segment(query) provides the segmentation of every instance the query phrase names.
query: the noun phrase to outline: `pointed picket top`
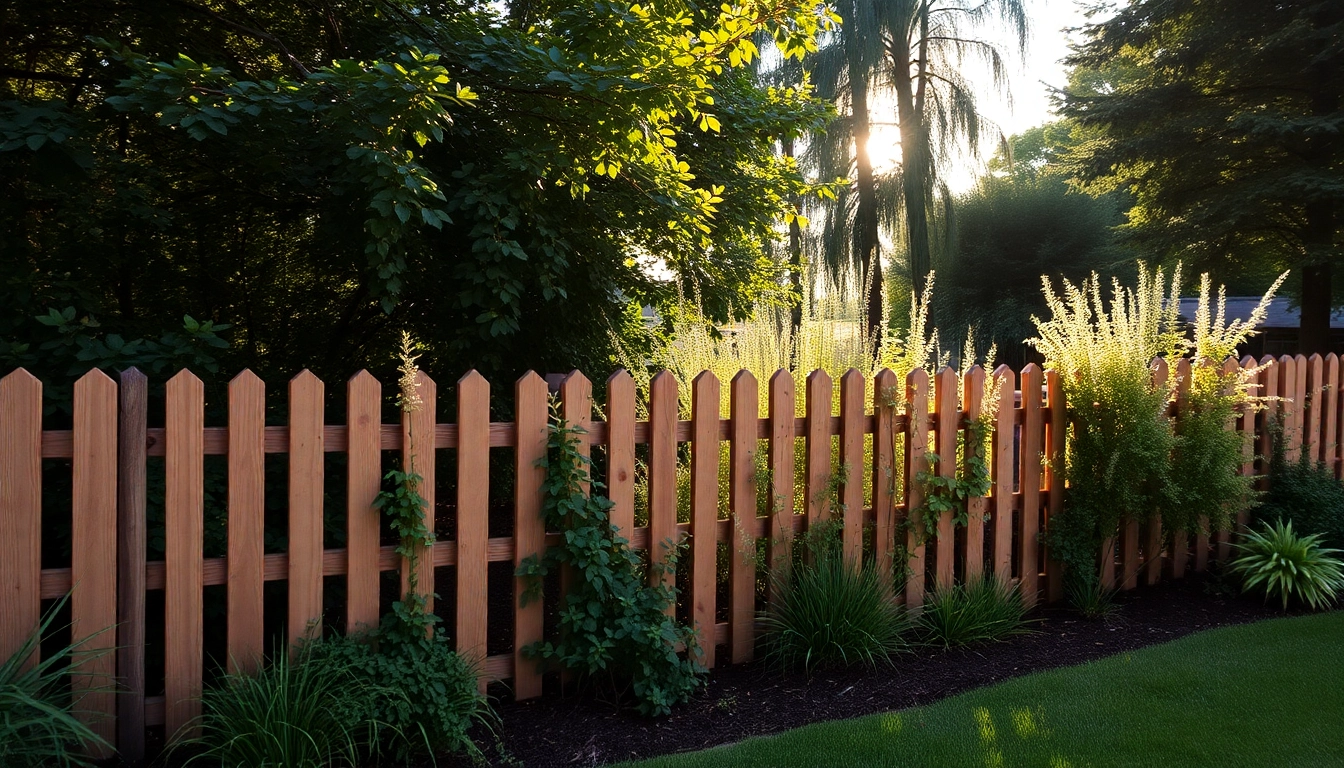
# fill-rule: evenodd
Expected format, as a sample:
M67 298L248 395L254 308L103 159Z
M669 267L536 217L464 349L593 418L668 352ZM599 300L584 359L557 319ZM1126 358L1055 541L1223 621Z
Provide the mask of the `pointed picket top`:
M470 386L479 386L483 384L488 390L489 382L475 369L471 369L458 379L457 384L459 387Z
M946 398L948 405L955 408L955 399L960 383L960 377L955 369L944 365L936 374L935 381L937 396L940 402Z
M244 368L231 379L228 386L231 391L236 386L249 387L263 382L250 368Z
M678 387L678 383L675 375L669 369L660 369L650 380L650 395L651 399L655 399L658 394L664 393L670 391L675 400Z
M906 375L906 382L907 388L920 388L927 389L930 383L930 378L928 373L922 368L914 368Z
M771 375L768 384L771 401L772 402L776 396L793 395L795 391L795 381L792 373L786 369L782 368Z
M899 394L896 390L898 383L895 373L891 369L883 367L874 376L874 406L885 406L896 407L900 400Z
M1012 368L1006 364L1001 364L993 370L993 376L997 378L1001 378L1006 380L1010 378L1015 380L1016 374Z
M858 368L850 367L841 377L841 391L844 392L853 387L860 387L866 390L866 377Z
M26 370L25 368L19 367L3 377L0 377L0 385L20 386L25 384L31 386L35 384L40 387L41 383L39 379Z
M194 389L200 389L203 393L203 385L201 379L188 369L182 369L165 383L166 389L170 391L190 391Z
M718 378L711 370L704 370L695 377L692 382L692 388L693 392L702 387L707 387L712 385L716 386L720 383Z
M532 370L528 370L515 381L515 390L520 391L525 388L530 390L535 388L539 384L543 387L547 387L545 379L536 372Z
M812 392L814 387L824 387L829 390L833 382L832 378L824 369L816 369L809 374L806 378L807 391Z
M731 387L734 392L738 391L738 388L747 386L758 387L758 381L752 372L746 369L741 369L731 380Z
M562 405L562 416L572 425L587 430L592 417L592 388L590 380L580 371L576 369L567 374L560 385L559 392Z
M377 386L381 389L381 382L366 369L361 369L347 380L347 385L370 386ZM244 373L250 373L250 371L245 369Z
M634 380L628 370L624 368L620 368L613 372L606 380L608 392L613 385L623 388L628 385L633 388Z
M97 368L92 368L84 374L77 380L75 385L77 388L82 385L86 387L100 387L111 386L115 387L115 381L104 372Z

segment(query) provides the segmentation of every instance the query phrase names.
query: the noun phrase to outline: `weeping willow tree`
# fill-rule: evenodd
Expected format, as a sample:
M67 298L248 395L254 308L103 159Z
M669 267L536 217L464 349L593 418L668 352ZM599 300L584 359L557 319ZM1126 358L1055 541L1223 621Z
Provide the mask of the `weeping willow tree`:
M951 159L963 153L977 155L986 136L998 133L982 113L976 96L987 89L1007 93L1006 51L980 35L991 25L1002 25L1017 52L1026 47L1027 24L1023 0L843 0L836 5L844 21L810 61L819 96L835 101L841 117L827 133L811 136L803 159L818 178L841 176L854 180L834 207L822 212L815 245L833 270L846 265L863 273L869 328L881 328L883 304L881 270L882 232L902 234L914 289L922 293L931 267L930 207L937 197L948 198L941 172ZM901 166L890 174L876 171L868 144L875 125L894 123L900 134ZM984 71L984 84L971 76Z

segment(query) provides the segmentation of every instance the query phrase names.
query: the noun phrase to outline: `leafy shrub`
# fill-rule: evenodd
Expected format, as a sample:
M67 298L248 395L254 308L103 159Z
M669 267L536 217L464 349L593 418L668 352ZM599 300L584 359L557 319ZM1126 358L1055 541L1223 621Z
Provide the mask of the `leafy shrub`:
M79 644L67 645L35 664L29 664L36 654L42 637L51 627L59 610L64 604L64 599L47 611L37 628L11 656L0 663L0 766L19 768L42 766L74 766L91 764L82 750L93 745L111 748L84 723L79 720L71 709L69 684L72 676L80 674L79 667L96 654L80 650Z
M204 693L201 737L177 743L177 749L199 749L190 762L204 759L218 762L225 768L243 768L253 766L286 766L304 768L337 765L357 766L364 755L377 750L388 729L373 713L380 703L406 698L399 691L370 685L347 660L318 651L326 644L319 642L303 647L292 660L284 648L276 652L272 662L255 674L230 674Z
M1344 550L1344 484L1337 480L1325 465L1311 460L1305 452L1297 462L1287 461L1284 455L1281 437L1276 435L1269 473L1269 487L1261 502L1253 511L1254 520L1264 523L1277 520L1289 522L1301 534L1320 534L1325 545Z
M1262 531L1248 532L1242 542L1235 544L1240 553L1232 562L1232 570L1243 577L1243 591L1264 591L1267 600L1280 596L1284 610L1294 597L1315 609L1326 608L1344 588L1344 563L1339 558L1340 550L1321 547L1321 534L1299 535L1295 533L1291 522L1278 521L1272 525L1264 524Z
M646 570L626 539L618 536L610 518L611 500L596 494L601 484L590 480L589 458L577 452L578 429L555 417L550 429L542 512L548 529L564 531L563 543L523 562L517 573L533 581L523 599L534 599L544 576L569 567L576 578L559 609L560 639L535 644L525 651L539 659L580 673L589 682L601 681L633 696L638 711L651 717L668 713L673 705L685 701L704 681L705 667L699 662L694 630L669 616L677 591L662 580L646 583L645 575L674 573L675 547L663 563L654 558ZM682 655L676 649L679 643L692 650ZM591 495L582 487L591 481Z
M1072 579L1065 582L1065 595L1069 604L1081 614L1083 618L1090 620L1104 619L1114 613L1117 607L1114 601L1116 590L1107 588L1097 579L1088 580Z
M918 626L925 642L948 647L998 640L1024 632L1024 622L1027 609L1017 586L994 577L982 577L966 583L936 590L924 606L918 620Z
M477 669L452 649L452 645L440 629L428 636L423 631L407 639L393 630L398 621L393 614L373 636L348 636L326 640L312 646L312 661L347 673L363 691L378 692L377 696L365 696L366 701L340 701L350 709L345 721L376 723L402 759L415 747L422 746L429 751L463 752L477 757L481 752L468 734L475 725L491 731L496 721L486 699L477 688Z
M891 589L874 563L856 569L834 550L815 555L810 562L796 562L785 575L779 576L778 599L763 617L767 658L784 667L801 667L810 672L819 667L863 664L874 666L909 646L904 635L910 626L905 611L891 602Z

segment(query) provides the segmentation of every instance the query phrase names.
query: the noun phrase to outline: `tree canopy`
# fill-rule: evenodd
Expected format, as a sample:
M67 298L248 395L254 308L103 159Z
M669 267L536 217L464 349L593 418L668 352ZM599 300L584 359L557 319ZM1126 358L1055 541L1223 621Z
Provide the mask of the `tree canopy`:
M780 289L768 246L801 197L816 193L789 159L775 156L775 141L821 127L833 111L803 84L758 86L748 66L759 54L756 40L773 38L784 56L800 57L837 17L816 0L757 0L711 7L684 2L521 2L375 0L349 3L157 0L112 2L8 5L0 36L0 362L63 377L72 369L133 363L159 369L221 362L289 375L302 365L339 375L390 359L394 331L407 327L426 343L430 366L516 374L524 368L606 367L609 336L639 321L640 305L665 305L692 285L709 313L722 320Z

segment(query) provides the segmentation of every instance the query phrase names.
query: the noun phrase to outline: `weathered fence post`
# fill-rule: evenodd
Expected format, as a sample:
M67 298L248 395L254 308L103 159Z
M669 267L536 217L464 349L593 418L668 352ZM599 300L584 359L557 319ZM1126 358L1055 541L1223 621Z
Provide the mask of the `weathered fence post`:
M145 624L147 537L147 433L148 383L146 375L132 366L119 374L119 397L117 487L117 673L121 684L117 699L117 747L122 760L132 765L142 764L145 756Z

